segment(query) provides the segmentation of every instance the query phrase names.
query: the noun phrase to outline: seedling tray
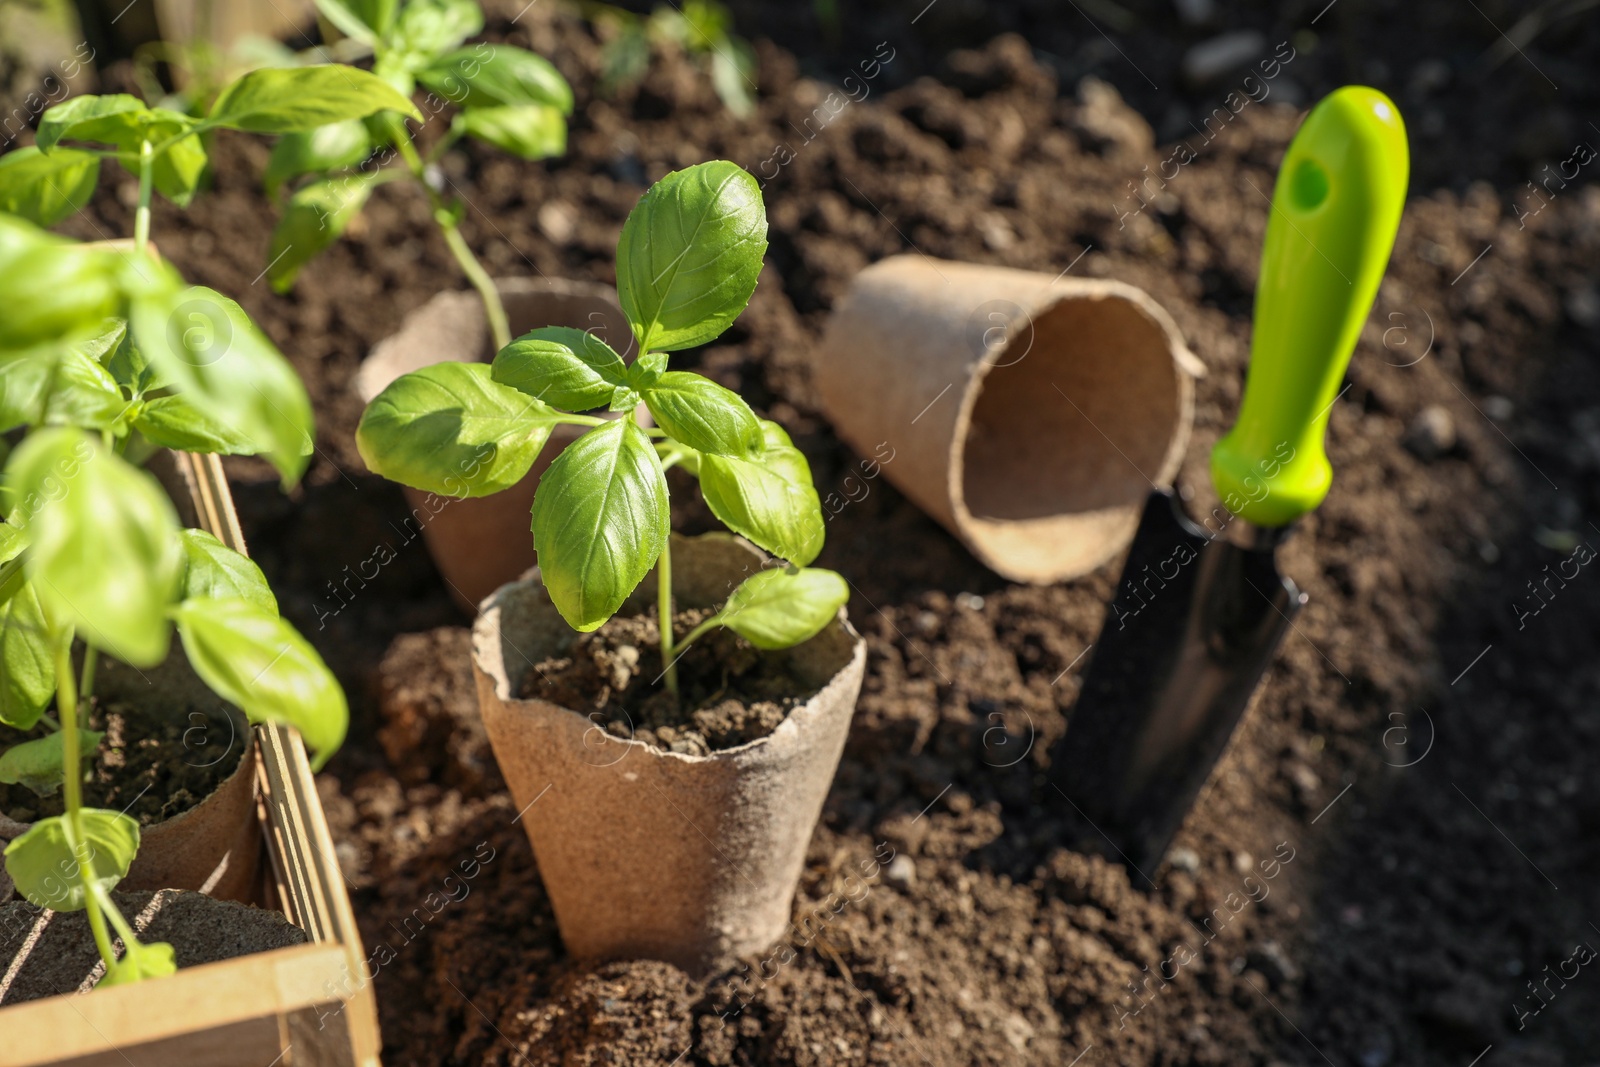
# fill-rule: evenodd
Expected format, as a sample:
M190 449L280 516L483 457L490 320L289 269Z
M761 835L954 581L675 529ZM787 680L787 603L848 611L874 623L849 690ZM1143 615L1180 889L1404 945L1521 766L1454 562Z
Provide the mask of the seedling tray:
M265 855L258 904L278 910L308 934L309 943L181 970L175 975L84 995L65 995L0 1009L0 1067L378 1067L380 1043L375 1002L356 925L300 735L290 727L255 726L259 781L258 809ZM171 453L151 463L177 504L185 524L205 529L238 552L247 550L218 456Z

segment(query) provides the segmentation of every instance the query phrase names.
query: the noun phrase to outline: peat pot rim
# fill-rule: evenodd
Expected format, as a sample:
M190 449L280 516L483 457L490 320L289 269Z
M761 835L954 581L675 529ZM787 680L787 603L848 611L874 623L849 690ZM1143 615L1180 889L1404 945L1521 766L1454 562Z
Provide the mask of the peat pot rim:
M509 600L524 596L541 600L553 610L536 567L517 580L499 588L482 602L472 631L472 655L482 671L493 680L495 695L508 708L523 714L546 714L553 708L605 735L602 743L623 745L615 765L636 754L691 766L722 762L739 764L749 756L784 740L799 744L798 734L810 720L820 716L828 702L821 698L831 689L847 685L856 665L865 661L867 644L848 619L846 607L841 607L833 620L819 634L795 647L800 648L832 631L841 632L850 640L851 652L829 674L827 681L785 714L783 721L769 734L733 747L715 750L706 755L673 752L633 738L621 738L610 734L588 717L571 708L541 699L514 696L512 679L505 666L504 639L496 639L503 631L504 608ZM724 542L750 554L754 563L764 562L767 557L742 537L718 532L687 538L673 532L674 550L690 539L705 544ZM652 604L655 571L627 600L618 614ZM572 630L573 642L582 635Z
M1150 483L1169 486L1181 467L1189 442L1194 380L1204 375L1204 366L1189 349L1169 313L1138 287L1114 279L1057 280L1016 306L1018 312L982 350L961 393L948 447L947 488L954 521L983 563L1006 575L1014 539L1046 524L1057 536L1093 546L1070 563L1038 568L1046 581L1056 569L1064 579L1092 571L1122 550L1137 524L1142 501ZM1023 364L1044 325L1088 307L1095 306L1100 314L1126 314L1142 333L1135 358L1148 372L1167 372L1170 394L1157 400L1163 406L1156 423L1170 426L1158 462L1146 480L1145 471L1131 467L1110 480L1127 483L1130 504L1084 505L1085 487L1060 492L1058 510L1031 518L1008 518L973 510L967 487L987 481L981 472L968 470L981 462L971 446L975 423L1010 432L1048 432L1049 424L980 420L985 388L992 375ZM1078 410L1089 431L1077 428L1084 438L1105 432ZM1081 535L1108 524L1120 531L1113 537ZM1153 425L1138 444L1155 444L1160 433ZM1072 373L1071 360L1056 360L1058 376ZM1046 402L1063 403L1054 393L1042 394ZM1127 383L1119 381L1107 388L1127 392Z

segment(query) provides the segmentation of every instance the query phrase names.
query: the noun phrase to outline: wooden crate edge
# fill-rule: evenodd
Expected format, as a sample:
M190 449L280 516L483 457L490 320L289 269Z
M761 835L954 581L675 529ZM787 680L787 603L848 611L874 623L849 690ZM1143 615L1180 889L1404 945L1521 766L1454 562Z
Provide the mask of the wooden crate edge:
M97 991L87 995L63 995L0 1010L6 1040L0 1060L7 1067L38 1067L100 1057L136 1064L139 1046L256 1020L277 1020L266 1033L283 1037L261 1061L295 1062L300 1058L281 1054L287 1045L288 1019L298 1011L336 1017L347 1005L328 991L339 988L347 963L343 945L313 942L189 968L157 981ZM245 1057L267 1048L239 1050Z

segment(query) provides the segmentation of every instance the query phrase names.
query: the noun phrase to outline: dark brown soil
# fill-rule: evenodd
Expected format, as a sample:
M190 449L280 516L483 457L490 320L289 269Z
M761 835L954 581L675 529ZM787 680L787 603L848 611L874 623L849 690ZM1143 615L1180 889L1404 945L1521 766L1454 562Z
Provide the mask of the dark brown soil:
M145 825L171 818L200 804L237 768L246 746L238 742L249 729L240 716L216 706L201 709L145 708L122 702L95 707L90 716L90 729L104 733L82 787L85 805L125 812ZM0 812L21 823L64 813L63 793L42 798L25 787L0 784ZM0 725L0 749L43 734L43 727L25 734Z
M762 40L758 114L731 121L696 67L669 60L618 101L595 100L595 31L549 4L503 8L489 33L553 56L580 96L567 157L535 166L474 148L448 154L441 170L470 205L464 230L494 271L609 280L620 223L650 178L719 155L765 175L772 249L752 306L723 339L674 359L739 390L808 454L821 493L842 501L861 460L832 435L808 382L807 352L856 269L902 251L1127 280L1152 292L1208 366L1181 486L1205 502L1207 451L1237 411L1268 191L1302 103L1351 80L1389 90L1412 122L1414 181L1392 264L1330 422L1334 491L1281 553L1281 564L1311 595L1240 732L1150 887L1102 859L1064 848L1072 828L1042 774L1065 727L1117 568L1046 589L1009 585L988 572L882 479L832 514L821 560L856 585L849 612L869 643L868 675L848 746L801 876L795 918L824 914L769 955L701 985L659 962L583 966L566 959L516 813L474 731L466 633L422 547L403 540L401 493L363 472L352 442L360 407L350 380L363 354L438 288L463 286L419 196L397 184L378 191L358 227L280 299L258 284L272 214L257 191L265 144L219 134L215 189L186 214L159 205L154 236L187 277L238 296L312 384L320 450L305 488L285 499L260 464L230 463L249 538L285 608L358 694L350 743L320 782L375 969L388 1064L1335 1064L1580 1064L1600 1049L1593 967L1564 980L1578 943L1598 944L1600 669L1592 569L1560 569L1583 538L1600 546L1600 197L1590 169L1537 203L1526 185L1595 133L1597 21L1575 15L1541 30L1501 63L1488 54L1523 12L1498 5L1249 4L1193 29L1157 0L1075 4L848 4L836 36L814 26L811 5L746 5L741 30ZM1177 58L1207 35L1248 26L1298 49L1268 100L1244 107L1214 139L1194 133L1234 84L1184 87ZM65 227L84 238L132 232L126 178L110 169L93 208ZM874 57L881 40L894 52L866 94L820 123L836 78ZM459 900L407 921L478 853L491 855ZM710 524L689 480L673 475L675 525L693 532ZM1139 185L1186 137L1197 154L1163 189ZM867 887L846 877L886 846L896 857Z
M724 627L710 630L675 658L680 693L676 697L665 688L657 618L649 613L629 617L614 617L596 630L576 637L567 656L544 659L530 668L522 681L520 697L545 700L591 718L614 736L633 739L681 754L701 756L754 741L773 733L791 710L814 694L788 668L782 654L764 654ZM673 626L680 639L712 613L696 609L676 613Z
M142 941L171 943L179 969L304 943L308 938L303 930L289 923L281 913L229 901L214 900L196 891L163 890L156 892L113 892L114 901ZM0 906L0 959L9 962L6 970L0 973L0 1007L91 988L104 974L84 912L50 913L20 899ZM20 962L14 959L26 946L28 951Z

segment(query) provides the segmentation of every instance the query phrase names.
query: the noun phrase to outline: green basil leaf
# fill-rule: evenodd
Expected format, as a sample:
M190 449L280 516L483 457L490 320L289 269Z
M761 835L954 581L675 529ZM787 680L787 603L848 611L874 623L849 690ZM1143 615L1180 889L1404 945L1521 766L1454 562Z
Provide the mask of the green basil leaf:
M319 769L343 742L348 724L348 708L342 688L312 646L286 621L248 600L185 599L173 612L184 650L197 675L219 696L240 708L253 723L279 722L295 727L315 754L312 769Z
M124 319L111 319L104 322L102 332L81 342L74 346L77 351L101 364L109 366L109 362L127 338L127 325Z
M53 796L64 781L63 735L59 730L41 738L19 743L0 753L0 783L22 785L41 797ZM104 735L100 732L81 730L79 734L80 753L87 754L95 751Z
M78 812L83 838L77 838L66 815L40 819L5 848L5 870L24 897L37 906L61 912L81 911L86 905L87 899L79 867L86 862L99 889L109 891L125 876L138 849L140 836L138 821L119 812L86 807Z
M165 383L134 342L125 320L117 320L118 325L115 344L110 350L109 358L101 360L116 383L134 397L141 397L149 391L164 387ZM90 344L99 345L101 339L97 338Z
M668 364L669 353L659 351L646 353L629 366L627 372L629 384L635 389L642 392L653 387L665 372Z
M698 474L705 501L719 521L767 551L802 567L815 559L823 547L825 532L819 497L814 488L807 460L778 425L763 419L764 452L747 459L704 454L698 457Z
M514 485L526 475L557 421L556 413L539 401L492 380L489 365L445 361L398 377L368 405L357 429L357 446L368 467L375 473L417 489L451 497L475 497L493 494Z
M294 193L272 235L266 274L274 291L281 293L290 290L300 269L337 239L364 205L376 182L376 172L327 179L309 184Z
M739 118L746 118L755 112L753 92L754 54L749 45L743 41L724 36L720 45L710 54L710 72L713 89L729 111Z
M532 510L532 532L543 582L562 617L577 631L592 631L611 617L655 564L668 537L670 510L664 471L648 436L630 419L623 418L591 430L566 447L540 478Z
M476 138L526 160L537 160L561 155L566 151L567 122L559 109L547 105L529 104L471 108L458 113L452 125L460 132Z
M185 529L180 534L185 563L180 595L184 601L202 598L244 600L273 616L279 613L277 601L260 568L249 558L225 545L211 533L197 529Z
M37 596L32 586L24 581L16 591L0 605L0 722L17 730L31 730L54 696L56 677L52 644Z
M475 108L502 105L536 104L554 107L564 116L572 113L575 98L569 85L550 61L529 51L512 46L482 43L449 53L419 72L417 78L422 84L460 107Z
M6 482L30 541L25 570L48 619L76 627L81 636L135 667L151 667L165 659L170 637L165 614L176 593L181 559L177 517L170 501L154 477L124 461L80 429L63 427L34 431L13 452L6 468Z
M362 118L380 111L393 110L421 122L422 116L410 100L377 75L341 63L292 68L270 68L251 71L224 88L212 107L207 120L214 125L260 133L283 133L308 130L330 123Z
M577 412L603 407L609 404L616 389L627 384L627 369L620 355L598 337L582 330L566 327L546 327L522 335L500 351L490 367L493 380L522 392L556 408Z
M93 195L99 172L99 157L91 153L70 149L62 149L46 154L35 146L17 149L0 157L0 210L23 217L41 226L51 226L83 207Z
M826 627L849 598L849 586L836 572L818 568L765 569L747 579L736 588L716 617L720 623L744 637L758 648L766 650L786 649L809 639Z
M718 160L669 174L650 188L627 218L617 249L618 296L644 352L655 349L675 351L703 344L720 335L744 309L755 289L767 243L767 220L758 182L734 163Z
M122 297L112 253L68 242L54 240L20 247L17 255L0 260L0 292L5 294L4 314L0 314L0 352L24 350L41 343L64 344L87 340L100 332L103 321L122 312Z
M599 83L600 93L609 97L621 89L641 82L648 72L651 58L650 40L643 28L636 23L624 27L622 32L604 45L601 52L602 66Z
M110 372L76 346L0 362L0 433L22 425L65 424L96 429L110 429L119 426L130 407Z
M199 136L189 136L173 143L154 158L152 169L152 183L156 191L180 206L187 206L192 200L209 164L207 153ZM141 135L154 145L165 141L194 126L193 120L179 112L158 108L151 110ZM124 158L119 161L127 171L136 175L139 169L137 160ZM127 142L117 142L126 151L139 151L139 137Z
M144 403L132 421L132 426L154 444L181 451L238 455L255 454L259 449L255 442L228 423L212 417L181 395L156 397Z
M314 0L317 10L343 34L370 45L388 32L393 23L399 0Z
M673 438L701 452L745 458L763 447L762 424L739 395L701 375L690 372L665 372L644 393L644 400L657 424Z
M431 65L443 54L456 47L483 28L483 14L477 0L408 0L401 9L390 38L390 47L386 57L408 73L414 73Z
M617 388L607 409L613 412L630 412L638 406L642 399L641 394L630 386Z
M165 108L149 108L136 98L126 94L107 96L85 96L73 98L48 110L42 119L36 144L48 154L62 138L110 144L123 153L119 160L128 173L139 174L138 154L144 142L160 145L195 127L195 121L183 113ZM185 207L190 201L208 166L208 157L198 135L175 141L154 158L152 169L153 186L162 195Z
M373 138L365 122L356 118L315 127L311 130L286 133L275 144L264 171L264 186L268 197L274 196L283 184L305 174L334 171L362 163L373 151Z
M134 300L130 316L133 339L161 376L210 421L229 425L270 459L287 485L299 480L313 450L311 405L304 386L291 366L234 301L210 289L198 286Z
M177 968L174 949L171 944L163 942L142 943L136 940L125 944L123 955L110 966L96 988L126 985L145 979L166 976L176 973Z
M77 96L47 109L41 117L36 136L36 145L46 153L65 138L118 145L131 136L137 136L149 111L143 101L130 94Z

